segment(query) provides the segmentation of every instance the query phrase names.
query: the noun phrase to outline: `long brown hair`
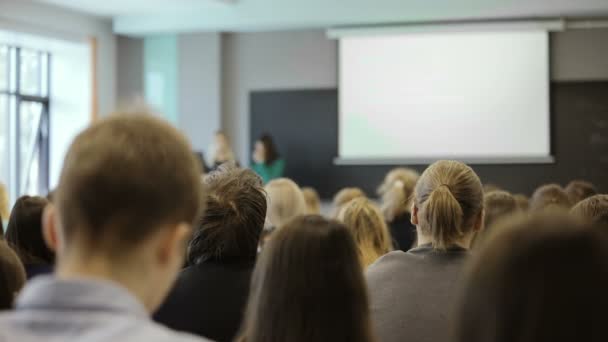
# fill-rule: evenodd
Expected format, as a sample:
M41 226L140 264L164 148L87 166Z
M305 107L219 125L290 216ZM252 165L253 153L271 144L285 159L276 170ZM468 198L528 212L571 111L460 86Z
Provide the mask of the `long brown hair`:
M475 222L483 210L483 193L481 181L474 171L469 166L457 161L442 160L434 163L425 170L418 181L415 191L414 203L418 211L418 228L432 238L432 244L435 249L442 250L447 248L457 240L471 231Z
M346 225L352 233L356 243L357 243L362 264L366 267L375 262L378 258L392 250L392 242L390 233L378 207L366 198L360 197L353 200L344 206L339 215L338 219Z
M358 258L355 242L346 227L336 221L327 220L319 216L303 216L293 220L275 233L260 255L254 272L248 305L239 341L256 342L307 342L314 341L341 342L368 342L372 341L367 292Z
M26 276L24 267L18 257L5 241L0 240L0 310L4 310L12 308L15 296L20 290L26 282Z

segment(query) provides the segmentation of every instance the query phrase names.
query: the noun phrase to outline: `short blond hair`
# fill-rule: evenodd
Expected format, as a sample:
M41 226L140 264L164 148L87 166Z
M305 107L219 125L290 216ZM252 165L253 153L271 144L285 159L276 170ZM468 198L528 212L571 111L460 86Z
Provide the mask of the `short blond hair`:
M335 195L332 202L333 206L333 212L332 217L336 218L339 214L343 206L351 201L356 198L362 197L366 197L365 193L359 188L355 187L348 187L342 189L337 193Z
M392 239L386 224L378 207L365 197L358 197L346 204L341 210L338 216L338 220L342 221L349 229L352 233L358 246L360 256L362 265L366 267L370 265L383 255L392 250Z
M583 220L590 223L608 225L608 195L602 194L604 195L595 195L588 198L580 202L572 208L571 212L574 216Z
M530 200L529 209L532 211L555 210L562 210L566 211L571 208L572 204L565 190L559 184L547 184L541 186L535 190Z
M307 209L305 198L299 186L291 180L286 178L280 178L270 181L265 187L268 202L267 207L267 217L274 228L280 228L290 220L298 216L306 215Z
M317 191L313 188L309 187L305 187L301 189L304 196L308 210L307 213L312 215L316 214L320 214L320 198Z

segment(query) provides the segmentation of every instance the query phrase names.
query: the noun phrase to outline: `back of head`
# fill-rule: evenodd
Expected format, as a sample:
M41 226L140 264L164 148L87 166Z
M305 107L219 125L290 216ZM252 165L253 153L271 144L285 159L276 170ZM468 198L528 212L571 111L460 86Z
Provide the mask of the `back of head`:
M519 211L519 208L515 199L514 196L507 192L503 191L495 191L489 193L484 196L484 221L486 229L491 228L498 220L503 219Z
M530 199L530 211L536 212L546 210L560 211L569 210L571 206L570 200L567 194L561 186L557 184L549 184L538 187Z
M321 204L320 198L317 192L314 188L309 187L305 187L301 189L306 202L307 208L307 213L312 215L316 215L320 214L320 202Z
M265 154L265 164L269 165L273 163L275 161L280 158L280 156L276 146L274 140L271 135L267 134L264 134L260 136L259 140L262 144L264 146Z
M407 168L397 168L388 173L382 185L379 187L378 192L382 199L382 211L386 220L391 223L397 216L410 212L414 189L419 176L417 171Z
M426 169L419 179L415 189L414 205L418 211L418 229L423 233L431 238L433 247L440 250L448 248L458 240L474 232L475 225L481 221L481 214L483 210L483 192L480 179L470 167L458 161L451 161L443 160L434 163Z
M515 194L513 196L516 202L518 209L523 212L527 212L529 209L529 199L526 195L522 194Z
M307 212L306 202L301 190L297 184L291 180L286 178L280 178L270 182L264 187L267 194L268 206L267 217L274 228L278 228L282 227L287 222L296 216L305 215Z
M351 201L356 198L361 197L366 197L365 193L359 188L355 187L342 188L338 193L336 193L332 201L333 207L333 218L337 217L339 213L343 206Z
M455 318L455 341L480 342L587 341L608 341L608 334L605 329L606 317L602 314L608 304L606 293L608 286L608 240L604 233L585 226L564 214L546 213L540 216L522 217L503 223L476 255L467 273Z
M216 261L237 260L241 259L252 260L256 257L259 238L265 222L267 203L262 181L252 170L238 168L229 164L224 164L217 170L206 176L205 181L206 188L209 194L206 201L206 209L199 220L188 249L188 262L192 264L212 260Z
M575 205L581 201L592 196L597 194L598 192L596 188L592 183L582 180L573 180L566 186L565 190L569 198L572 205Z
M596 195L588 198L580 202L572 208L571 212L574 216L583 220L590 223L596 224L600 224L608 227L608 195Z
M42 218L44 209L49 202L43 197L37 197L23 196L17 200L12 210L6 233L6 240L15 251L25 265L34 264L43 264L48 265L53 264L55 257L54 252L47 246L43 236L42 223Z
M23 286L25 284L26 278L24 267L19 259L12 249L8 246L6 242L0 240L0 310L4 310L12 308L14 299L16 295Z
M339 213L339 220L349 228L353 235L358 246L361 259L363 266L367 267L374 262L381 256L392 250L392 245L391 236L379 209L370 201L363 197L359 197L346 204Z
M65 240L65 250L75 247L88 253L119 258L132 251L134 247L165 227L182 223L192 224L202 204L202 193L200 181L200 168L185 137L164 121L146 113L114 115L97 122L78 135L68 150L54 200L58 210Z
M329 221L319 216L303 216L295 219L276 232L259 257L253 276L251 292L242 331L242 340L250 342L309 341L371 341L368 300L362 272L358 259L355 243L347 228L335 221Z

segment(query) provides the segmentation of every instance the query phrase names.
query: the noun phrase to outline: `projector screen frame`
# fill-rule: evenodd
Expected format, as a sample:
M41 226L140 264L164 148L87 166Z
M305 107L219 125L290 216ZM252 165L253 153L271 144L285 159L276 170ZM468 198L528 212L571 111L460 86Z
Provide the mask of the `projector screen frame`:
M432 23L419 25L399 25L368 27L337 27L327 30L327 37L338 42L340 38L355 35L410 34L416 34L432 32L454 32L481 31L488 28L502 30L524 30L537 29L545 30L547 34L547 79L549 83L547 88L548 108L548 123L549 155L534 157L482 157L448 156L441 158L436 157L428 158L380 158L368 157L346 158L338 156L333 159L333 164L337 166L359 166L429 165L439 160L457 160L470 165L525 165L556 164L554 133L555 129L552 90L552 77L551 73L552 53L552 33L564 31L566 23L564 19L560 19L499 21L481 22ZM340 154L340 135L337 131L336 139L338 154ZM339 65L341 58L341 51L338 47L336 55L336 61ZM336 71L336 78L340 80L340 67ZM338 97L341 90L339 83L337 87ZM340 103L338 103L338 116L340 116Z

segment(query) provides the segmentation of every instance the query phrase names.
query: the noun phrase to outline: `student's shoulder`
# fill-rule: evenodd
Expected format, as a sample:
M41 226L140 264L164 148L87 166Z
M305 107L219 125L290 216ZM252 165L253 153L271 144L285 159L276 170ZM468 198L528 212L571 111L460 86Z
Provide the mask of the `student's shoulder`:
M388 253L378 259L371 265L367 268L365 274L368 279L373 278L382 277L393 274L397 270L404 268L411 264L411 260L413 257L410 253L404 252L400 250L396 250Z
M151 335L148 341L161 342L211 342L211 340L192 334L184 332L179 332L168 328L158 323L154 323L153 327L150 331Z

